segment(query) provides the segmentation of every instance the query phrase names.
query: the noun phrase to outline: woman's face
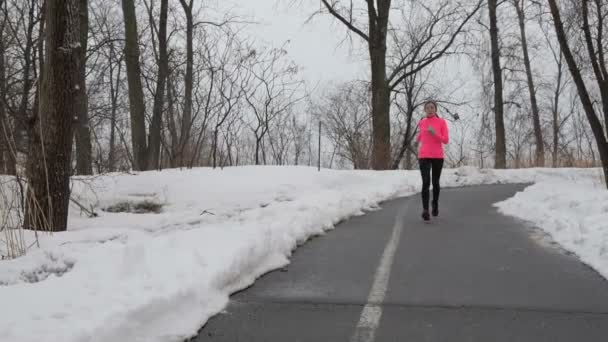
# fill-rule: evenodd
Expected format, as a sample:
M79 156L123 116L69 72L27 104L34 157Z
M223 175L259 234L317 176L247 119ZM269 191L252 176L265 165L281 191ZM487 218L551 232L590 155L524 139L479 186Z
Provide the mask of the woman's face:
M427 103L424 108L427 116L430 117L435 115L436 113L436 109L434 104L432 103Z

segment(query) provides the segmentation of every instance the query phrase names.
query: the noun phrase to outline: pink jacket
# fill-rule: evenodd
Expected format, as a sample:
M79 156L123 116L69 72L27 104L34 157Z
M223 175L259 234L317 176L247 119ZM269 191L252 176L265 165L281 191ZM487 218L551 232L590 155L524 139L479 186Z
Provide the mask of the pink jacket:
M440 159L444 158L443 144L448 144L449 138L448 126L445 120L436 116L429 118L428 117L421 120L418 125L419 131L418 137L417 139L419 143L419 158L436 158ZM433 127L436 133L435 135L428 131L429 126Z

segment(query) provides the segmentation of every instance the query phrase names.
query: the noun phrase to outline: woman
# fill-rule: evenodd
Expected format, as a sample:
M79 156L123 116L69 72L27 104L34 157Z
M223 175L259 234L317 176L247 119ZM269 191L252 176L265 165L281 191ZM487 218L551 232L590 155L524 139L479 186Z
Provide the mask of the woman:
M433 216L438 216L439 212L438 205L440 190L440 178L444 160L443 144L448 144L449 140L449 134L447 124L445 120L437 116L437 104L433 101L428 101L424 107L427 116L418 123L419 134L417 139L419 143L419 163L422 179L422 199L423 209L422 218L426 221L430 221L429 208L429 190L432 179L433 190L432 213Z

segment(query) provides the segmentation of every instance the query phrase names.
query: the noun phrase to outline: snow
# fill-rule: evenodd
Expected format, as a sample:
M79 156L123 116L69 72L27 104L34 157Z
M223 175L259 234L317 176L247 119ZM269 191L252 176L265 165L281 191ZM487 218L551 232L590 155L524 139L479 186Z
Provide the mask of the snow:
M320 171L305 167L240 167L236 168L152 171L138 174L115 174L86 178L74 178L72 195L86 208L93 207L100 216L90 219L79 207L71 206L68 232L40 236L40 248L33 249L24 257L0 263L0 341L180 341L195 334L208 318L224 309L231 293L249 286L264 273L287 265L294 249L313 236L323 234L342 220L380 207L382 201L416 193L421 185L418 171ZM570 196L570 192L559 193L560 186L579 178L591 179L598 170L572 169L482 170L470 167L445 170L441 180L444 187L499 183L539 183L530 190L516 196L516 201L527 200L525 196L550 189L554 197ZM101 210L125 201L140 202L144 200L162 205L161 213L111 213ZM606 211L606 196L598 192L586 191L586 196L594 196L596 204L589 208L570 208L578 214ZM587 215L586 222L599 231L602 216ZM546 210L564 211L564 208L546 206Z
M608 192L599 179L581 178L567 181L563 179L554 179L542 181L531 186L511 198L496 204L500 212L527 221L548 234L550 238L562 247L578 256L580 260L592 267L608 279Z

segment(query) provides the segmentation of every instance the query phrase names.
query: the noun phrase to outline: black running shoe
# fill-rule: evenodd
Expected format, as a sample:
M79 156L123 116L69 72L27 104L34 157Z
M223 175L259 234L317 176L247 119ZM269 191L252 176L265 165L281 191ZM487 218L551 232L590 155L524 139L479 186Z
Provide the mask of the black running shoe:
M428 210L424 210L422 214L422 217L424 221L430 221L430 216Z

